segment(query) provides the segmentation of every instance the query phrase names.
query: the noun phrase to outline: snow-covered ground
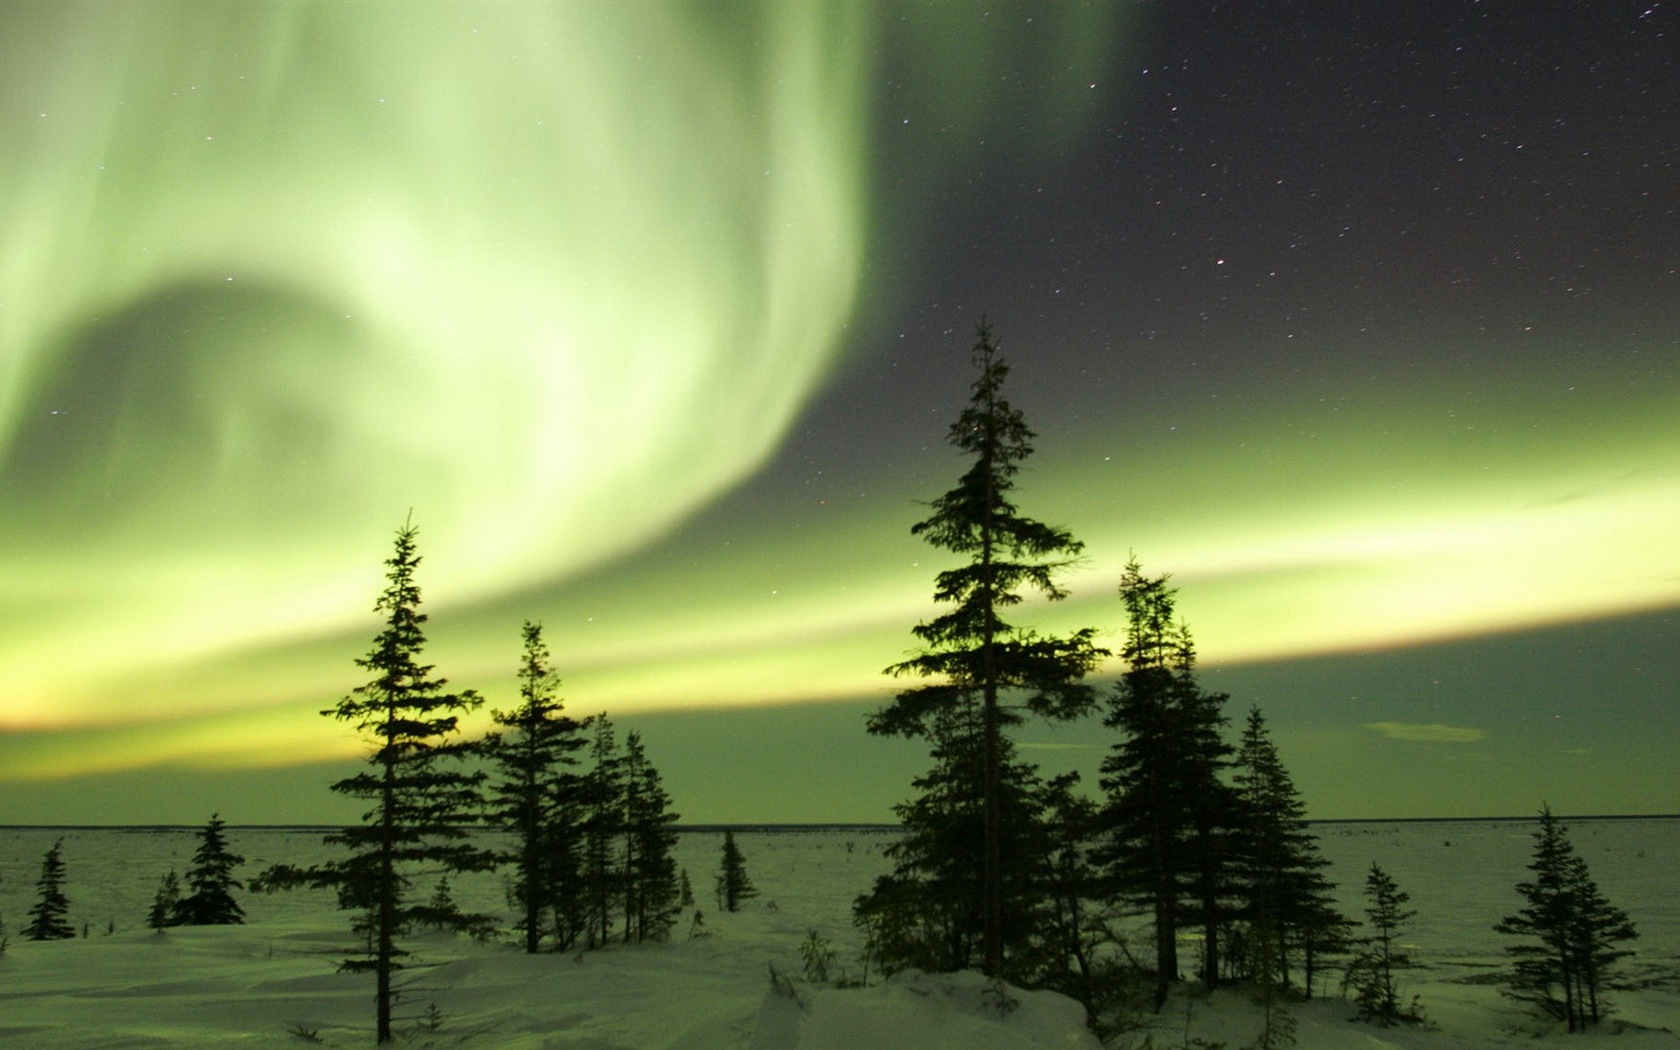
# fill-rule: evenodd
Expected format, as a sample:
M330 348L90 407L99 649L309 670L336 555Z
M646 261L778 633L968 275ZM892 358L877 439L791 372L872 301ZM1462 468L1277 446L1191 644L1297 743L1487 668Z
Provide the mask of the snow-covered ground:
M1013 1007L974 975L907 977L853 989L806 982L798 946L815 930L837 953L832 977L862 978L861 939L849 922L850 903L887 865L881 854L892 833L868 828L786 832L739 831L737 838L761 895L735 915L720 914L710 900L722 833L685 832L677 854L695 887L704 920L698 937L685 917L669 944L530 958L508 947L441 936L419 939L402 1010L411 1045L567 1050L790 1050L1096 1048L1077 1005L1056 995L1008 990ZM242 927L146 931L143 920L161 874L189 864L196 830L0 829L0 912L13 939L0 964L0 1046L54 1048L359 1046L371 1044L371 979L333 972L350 937L329 894L307 892L241 897L250 921ZM1546 1043L1641 1050L1680 1047L1680 919L1680 820L1571 821L1571 837L1607 896L1630 913L1642 935L1622 974L1643 987L1615 992L1616 1019L1601 1032L1572 1038L1501 998L1491 980L1504 940L1489 927L1520 904L1512 885L1526 875L1531 829L1527 822L1340 824L1317 828L1350 913L1359 915L1364 872L1374 860L1393 876L1419 912L1406 941L1421 967L1405 975L1404 992L1419 994L1431 1028L1382 1030L1348 1022L1352 1009L1337 997L1294 1006L1301 1048L1451 1050ZM1198 1038L1241 1047L1260 1029L1257 1010L1240 992L1220 992L1209 999L1179 1000L1115 1045L1177 1047ZM85 939L46 943L20 941L43 853L62 836L72 923L89 931ZM246 857L245 877L276 861L324 856L317 831L232 828L229 844ZM457 898L469 906L506 910L502 879L490 876L454 881ZM770 967L791 978L796 999L771 990ZM433 1005L440 1019L434 1028L424 1018Z

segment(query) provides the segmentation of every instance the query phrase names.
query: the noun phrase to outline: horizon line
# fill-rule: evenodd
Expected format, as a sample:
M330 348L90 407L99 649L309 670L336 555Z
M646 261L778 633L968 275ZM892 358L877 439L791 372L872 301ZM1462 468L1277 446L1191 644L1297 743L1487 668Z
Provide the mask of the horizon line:
M687 832L706 833L726 830L771 833L806 831L899 831L903 825L896 823L847 821L829 822L742 822L677 823L673 829L679 833ZM1307 819L1306 824L1313 825L1426 823L1430 824L1528 822L1537 819L1537 814L1514 815L1405 817L1348 817ZM203 823L117 824L72 823L68 824L0 823L0 830L115 831L194 831L203 828ZM223 824L228 829L313 831L338 829L358 825L324 822ZM1553 814L1559 820L1588 821L1641 820L1678 820L1680 813L1628 813L1624 814ZM495 830L483 824L462 824L464 828Z

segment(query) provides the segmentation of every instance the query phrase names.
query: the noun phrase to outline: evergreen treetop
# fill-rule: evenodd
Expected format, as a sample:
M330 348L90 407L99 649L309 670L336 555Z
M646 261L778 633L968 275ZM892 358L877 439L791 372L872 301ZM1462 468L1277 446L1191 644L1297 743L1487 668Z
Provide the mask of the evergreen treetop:
M527 952L537 952L543 937L545 908L566 906L562 898L575 891L576 867L573 845L581 800L581 778L567 770L578 763L574 753L587 744L584 723L565 715L541 625L527 620L522 627L523 646L518 673L520 704L510 711L493 710L492 721L503 729L486 737L483 747L496 772L489 789L489 815L491 823L514 834L514 850L500 858L515 865L513 893L523 915L519 922ZM570 916L556 916L555 934L567 947L575 933Z
M66 870L62 858L62 840L58 840L44 856L40 875L36 884L38 894L36 903L30 909L31 922L22 931L26 939L38 941L74 938L76 932L67 920L69 903L62 887Z
M741 904L747 900L758 896L757 890L747 875L744 858L737 844L732 829L725 829L720 872L717 878L718 896L724 911L737 912Z
M1081 680L1107 652L1094 645L1094 629L1082 629L1065 638L1047 637L1003 620L1003 611L1024 601L1023 591L1034 591L1048 600L1060 600L1068 593L1056 580L1060 572L1076 563L1084 547L1069 531L1022 515L1011 498L1020 464L1031 454L1033 433L1001 392L1010 370L992 342L990 326L980 323L972 359L978 375L972 385L970 401L949 429L948 442L974 458L956 486L932 502L932 513L910 529L932 546L970 557L967 562L936 575L934 601L952 608L912 629L926 648L885 670L890 676L931 678L938 681L898 692L893 704L870 717L871 733L925 737L931 712L967 696L997 707L1000 724L1018 724L1023 710L1051 718L1072 718L1088 712L1095 703L1095 692ZM1001 698L1008 691L1026 694L1010 705Z
M186 877L188 893L176 901L172 907L170 925L218 925L243 924L243 911L231 892L242 887L242 883L233 877L233 870L244 862L244 858L229 851L224 833L225 822L215 813L201 833L201 839Z

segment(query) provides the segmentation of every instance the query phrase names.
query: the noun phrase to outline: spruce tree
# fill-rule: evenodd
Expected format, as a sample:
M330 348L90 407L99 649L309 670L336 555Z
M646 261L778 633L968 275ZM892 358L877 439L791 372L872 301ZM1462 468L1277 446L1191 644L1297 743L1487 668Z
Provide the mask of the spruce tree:
M180 899L180 885L178 873L172 868L161 878L147 917L147 924L150 929L161 931L168 927L176 925L176 908Z
M626 735L623 771L625 938L626 943L664 940L676 918L681 893L674 853L677 837L674 825L679 816L670 810L671 800L654 765L648 760L639 732L632 732Z
M1043 795L1049 815L1045 873L1049 893L1043 946L1045 984L1074 997L1093 1012L1099 990L1096 971L1101 945L1112 938L1099 902L1103 894L1101 877L1091 862L1090 851L1096 835L1099 808L1095 802L1077 790L1080 775L1068 772L1047 782Z
M1535 1005L1554 1018L1565 1021L1569 1032L1582 1031L1609 1011L1600 991L1613 964L1632 953L1616 946L1638 936L1626 913L1606 900L1568 838L1566 829L1544 805L1534 834L1533 879L1516 886L1527 904L1495 926L1495 931L1534 940L1506 947L1514 962L1503 994Z
M487 737L484 748L496 772L488 791L490 823L514 835L514 849L501 859L514 864L513 897L522 914L518 922L528 954L539 951L545 928L544 913L554 911L553 929L559 949L568 948L578 935L574 901L577 893L581 779L569 769L578 763L574 753L586 744L583 723L566 715L557 694L558 678L553 672L540 625L526 620L522 628L523 648L518 674L520 705L510 711L492 711L493 722L504 729Z
M981 786L985 759L976 727L981 717L978 703L940 709L931 719L933 769L913 782L917 797L894 808L904 833L883 851L894 867L854 902L854 920L866 931L870 953L888 974L909 968L939 973L983 966L982 916L985 906L985 874L982 853L973 847L984 827ZM1006 968L998 977L1031 984L1042 954L1035 942L1047 936L1050 886L1046 875L1050 833L1045 811L1045 791L1033 767L1016 759L1014 743L1005 736L1000 743L1003 766L998 775L1001 831L1012 847L1003 855L999 928Z
M619 850L623 828L623 760L618 748L613 725L603 712L590 719L591 733L588 747L592 766L583 781L583 803L584 809L580 887L584 905L584 942L586 947L599 947L608 943L624 876L619 861Z
M1094 706L1094 693L1082 680L1103 654L1093 643L1094 630L1084 629L1065 637L1046 637L1004 621L1002 614L1031 590L1051 600L1066 596L1056 576L1079 556L1083 546L1067 531L1021 515L1011 499L1016 474L1031 451L1032 430L1001 394L1009 370L993 344L988 324L980 323L972 360L977 373L968 405L949 430L950 443L973 458L956 487L932 502L932 513L910 530L932 545L968 559L967 563L937 574L934 598L951 610L913 628L924 649L887 669L889 675L930 679L931 683L899 692L891 705L869 717L871 733L932 739L936 712L976 704L975 743L979 764L978 801L981 827L973 841L955 844L965 852L979 848L982 968L994 977L1004 970L1004 900L1020 890L1005 885L1004 778L1008 756L1007 729L1021 722L1023 710L1052 719L1076 718Z
M744 901L755 897L759 894L747 874L744 859L737 845L732 830L725 829L720 871L717 877L718 896L721 908L729 912L736 912Z
M225 823L215 814L202 832L200 843L186 877L188 894L177 901L173 907L171 925L218 925L243 924L243 910L234 898L232 891L243 888L242 883L233 877L233 869L244 863L244 858L229 851L224 834Z
M1194 648L1187 628L1174 619L1176 591L1167 586L1168 576L1145 577L1135 559L1128 564L1118 588L1129 618L1123 656L1128 664L1112 694L1103 724L1122 733L1102 762L1100 784L1105 793L1095 860L1104 868L1114 898L1147 910L1153 915L1155 938L1155 1007L1160 1009L1179 970L1176 944L1179 928L1199 922L1203 929L1203 980L1210 988L1219 980L1222 930L1234 909L1230 871L1238 801L1220 775L1228 768L1231 749L1222 739L1224 694L1202 691L1194 676Z
M480 813L482 773L467 771L459 764L474 748L459 737L459 718L481 704L477 693L446 691L447 682L421 661L427 616L419 611L417 529L406 523L397 533L392 557L387 560L387 584L374 607L386 620L367 655L355 661L371 678L322 714L354 725L371 748L368 770L334 783L331 790L369 804L362 823L324 837L326 844L343 847L348 856L314 868L275 865L255 882L262 890L307 886L336 888L341 907L358 913L351 929L367 938L367 953L344 960L341 969L375 975L376 1039L382 1044L393 1040L393 980L408 953L397 943L404 932L422 926L475 931L486 928L490 917L437 908L412 898L415 875L486 870L495 865L494 852L471 845L465 825Z
M58 840L45 855L37 885L37 900L30 910L31 921L22 931L26 939L37 941L75 938L76 932L66 919L69 903L63 889L65 867L62 858L62 840Z
M1402 1022L1422 1022L1423 1016L1415 995L1408 1006L1401 1003L1394 972L1412 966L1410 958L1399 946L1400 932L1417 911L1404 907L1410 898L1378 864L1372 863L1365 885L1367 921L1372 932L1357 942L1359 947L1344 976L1345 985L1353 987L1358 1005L1358 1019L1385 1027L1393 1027Z
M1318 854L1316 838L1309 830L1303 805L1271 739L1259 707L1253 707L1236 753L1233 781L1239 804L1236 863L1244 920L1248 928L1255 977L1289 988L1291 954L1298 949L1303 959L1305 989L1311 994L1317 955L1344 945L1349 924L1334 905L1333 885L1323 874L1329 863Z
M1584 860L1577 856L1570 865L1569 880L1574 911L1572 942L1583 995L1583 1023L1596 1025L1611 1009L1599 992L1607 983L1610 970L1616 962L1633 954L1632 950L1617 947L1620 943L1637 939L1637 931L1626 912L1610 903L1591 878Z

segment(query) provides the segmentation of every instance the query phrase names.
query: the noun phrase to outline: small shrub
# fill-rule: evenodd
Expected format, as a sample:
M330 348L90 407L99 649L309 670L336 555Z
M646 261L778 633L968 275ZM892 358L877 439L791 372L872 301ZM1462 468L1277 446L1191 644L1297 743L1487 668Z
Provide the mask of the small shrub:
M835 953L829 942L821 936L818 930L813 928L808 931L807 939L800 944L800 954L804 964L804 971L806 979L814 983L827 983L829 979L829 967L834 963Z
M415 1033L435 1033L442 1027L443 1019L443 1013L435 1002L430 1002L415 1024Z
M994 978L987 985L982 995L982 1000L986 1007L996 1014L999 1018L1007 1017L1020 1006L1020 1002L1010 994L1008 987L999 979Z

